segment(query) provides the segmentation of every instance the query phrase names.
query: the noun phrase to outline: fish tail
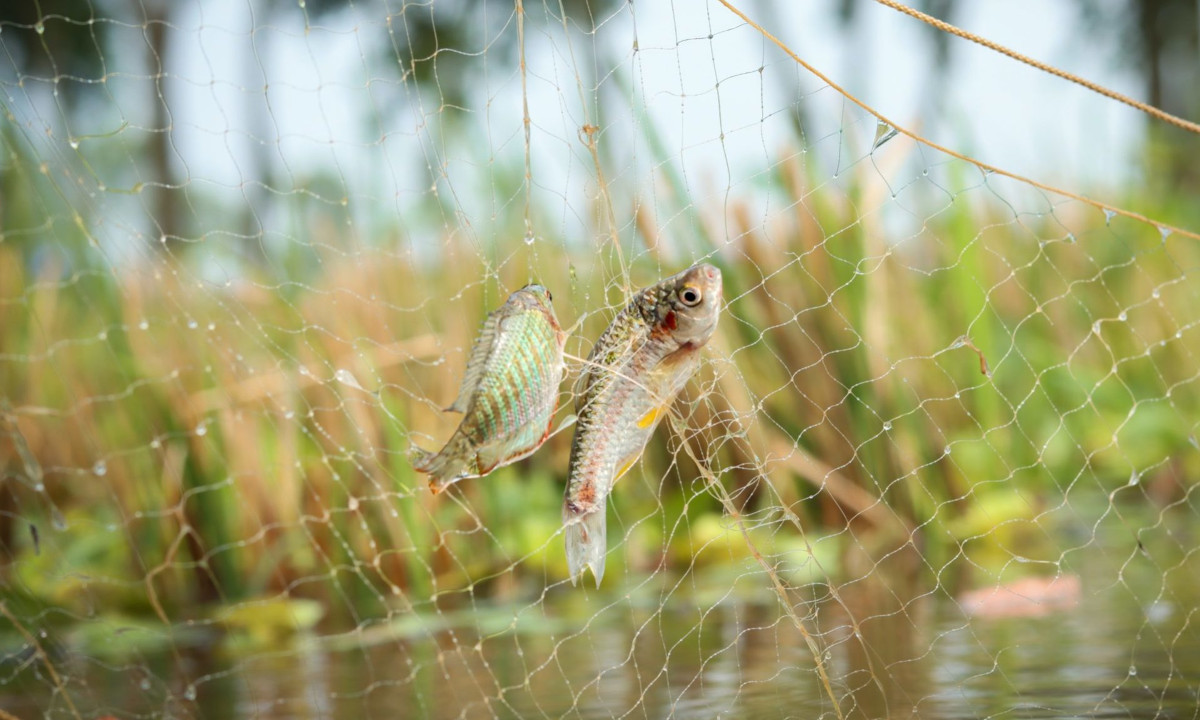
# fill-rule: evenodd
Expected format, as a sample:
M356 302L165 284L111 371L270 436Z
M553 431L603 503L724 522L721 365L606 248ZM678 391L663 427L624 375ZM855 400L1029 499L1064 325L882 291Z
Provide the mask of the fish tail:
M476 458L466 437L457 433L439 453L434 453L414 447L412 451L412 464L415 470L429 475L429 489L436 495L458 480L475 475Z
M563 515L567 562L571 579L574 585L582 576L584 567L590 567L599 587L604 573L606 549L606 500L601 498L585 511L577 510L569 500L564 500Z

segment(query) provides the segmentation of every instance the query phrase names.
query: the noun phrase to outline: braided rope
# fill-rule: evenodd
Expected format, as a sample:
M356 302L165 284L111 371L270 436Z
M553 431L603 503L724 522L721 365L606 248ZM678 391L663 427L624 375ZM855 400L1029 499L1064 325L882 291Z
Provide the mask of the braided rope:
M1200 241L1200 233L1156 221L1142 214L1092 199L1076 193L1034 180L975 159L932 141L896 123L855 96L806 61L779 39L753 20L728 0L717 0L724 6L775 45L795 62L854 104L905 136L943 154L974 165L983 170L1024 183L1050 193L1075 200L1113 214L1158 227L1161 231L1166 231Z

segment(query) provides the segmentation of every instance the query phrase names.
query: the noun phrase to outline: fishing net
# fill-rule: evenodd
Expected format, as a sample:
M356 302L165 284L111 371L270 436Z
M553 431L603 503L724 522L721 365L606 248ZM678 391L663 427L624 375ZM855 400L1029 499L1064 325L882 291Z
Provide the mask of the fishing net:
M850 98L804 64L834 57L816 10L743 7L760 28L718 1L692 4L306 1L287 3L46 0L0 12L0 715L24 718L745 717L1195 717L1200 689L1198 505L1200 389L1200 248L1185 206L1073 177L1062 191L1023 180L1002 157L987 166L945 150L971 145L972 120L928 115L946 149ZM699 371L609 501L607 570L602 586L567 579L560 513L572 428L560 430L532 457L432 496L408 460L412 446L437 450L460 418L448 412L481 319L529 280L545 283L571 339L557 424L569 415L581 357L634 290L703 260L722 269L727 306ZM879 8L869 16L916 42L924 30ZM1045 109L1013 97L1007 134ZM867 67L903 77L909 61L877 55ZM1138 123L1102 100L1113 127Z

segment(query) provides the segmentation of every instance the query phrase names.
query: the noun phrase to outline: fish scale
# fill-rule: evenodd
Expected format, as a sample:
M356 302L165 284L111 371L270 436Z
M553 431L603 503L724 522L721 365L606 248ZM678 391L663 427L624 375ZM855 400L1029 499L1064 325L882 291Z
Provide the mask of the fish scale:
M699 366L701 349L714 332L722 299L720 270L710 265L700 264L637 293L599 337L587 361L576 401L577 424L572 446L563 511L568 566L573 583L587 566L591 568L599 586L604 570L606 500L615 483L637 460L667 408Z
M413 466L419 471L430 475L430 489L437 493L460 479L485 475L496 467L514 462L534 452L549 434L550 423L557 407L558 389L564 371L563 354L565 336L554 314L549 292L541 286L530 285L512 294L503 306L489 315L472 349L458 397L448 410L462 412L464 419L443 448L436 454L414 448Z

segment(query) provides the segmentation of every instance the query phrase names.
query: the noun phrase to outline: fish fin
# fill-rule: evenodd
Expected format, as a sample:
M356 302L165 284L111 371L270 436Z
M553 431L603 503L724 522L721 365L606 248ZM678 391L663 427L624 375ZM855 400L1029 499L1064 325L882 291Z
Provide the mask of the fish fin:
M420 472L424 473L428 472L428 468L437 454L430 451L425 450L414 445L410 450L410 461L414 469Z
M508 464L520 459L532 451L521 454L508 456L504 455L505 446L500 444L491 444L479 448L476 453L477 463L480 476L485 475L503 464Z
M446 410L453 412L466 413L470 402L482 379L489 358L495 345L496 340L500 335L500 326L505 316L502 308L489 314L483 324L479 334L472 347L457 398Z
M555 435L569 428L575 424L577 420L577 416L573 413L566 415L558 425L548 432L548 436L547 437Z
M564 500L563 515L566 551L569 573L573 586L581 578L585 567L591 568L598 589L604 574L606 550L606 501L602 497L586 511L576 512L568 501Z
M442 450L436 454L414 447L411 461L415 470L429 475L429 486L432 493L437 494L458 480L479 475L477 458L470 451L469 443L463 435L456 433Z
M640 451L628 459L621 465L616 473L613 477L613 482L619 479L631 469L641 457L641 451Z
M644 429L653 426L658 420L665 409L666 406L659 406L652 409L636 422L637 428Z

